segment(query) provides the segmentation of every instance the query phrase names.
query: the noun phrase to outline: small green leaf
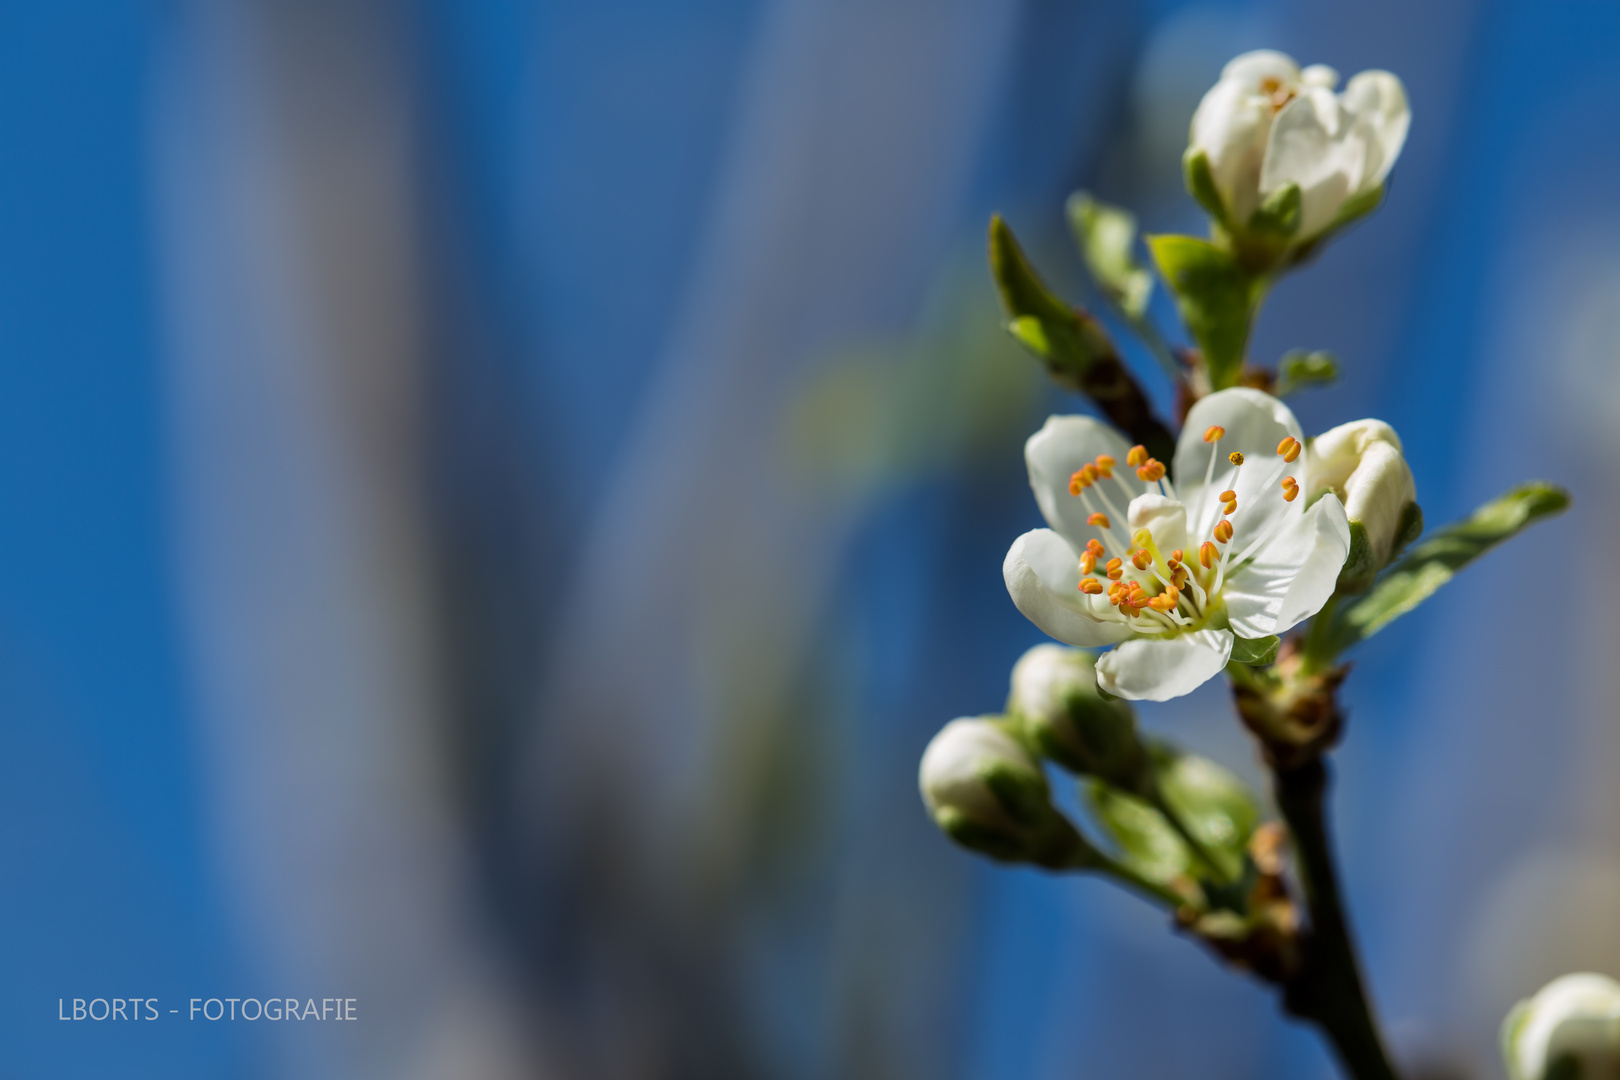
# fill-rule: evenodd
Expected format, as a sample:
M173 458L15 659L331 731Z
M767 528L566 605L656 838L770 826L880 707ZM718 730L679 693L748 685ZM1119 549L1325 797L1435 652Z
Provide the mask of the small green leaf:
M1037 276L1013 234L1000 215L994 215L988 232L991 269L1009 320L1008 332L1044 361L1055 379L1074 390L1096 362L1115 357L1113 346L1095 319L1069 306L1052 294Z
M1230 658L1231 662L1252 666L1268 665L1275 660L1280 646L1280 637L1274 635L1254 640L1236 636Z
M1099 202L1085 192L1077 192L1067 201L1067 216L1084 261L1096 284L1130 320L1140 320L1146 311L1153 284L1152 274L1137 262L1133 251L1137 236L1137 221L1128 211Z
M1188 191L1206 212L1224 227L1229 228L1229 222L1223 201L1215 184L1206 153L1190 146L1183 156L1184 178Z
M1254 235L1279 242L1286 243L1297 233L1301 219L1302 198L1299 186L1294 183L1289 183L1271 194L1252 214L1248 224L1248 232Z
M1159 269L1175 296L1184 322L1202 351L1214 390L1234 386L1242 369L1259 283L1241 269L1230 253L1208 241L1189 236L1161 235L1148 237L1148 244Z
M1084 786L1088 804L1098 824L1115 844L1118 860L1148 881L1165 886L1172 884L1177 878L1190 875L1193 861L1189 848L1162 815L1145 802L1098 780L1092 780Z
M1414 609L1472 561L1541 518L1561 512L1569 505L1569 493L1553 485L1535 482L1514 489L1478 509L1471 517L1443 529L1388 569L1367 594L1334 609L1325 640L1327 655L1335 655L1375 634L1394 619Z
M1159 795L1193 837L1219 865L1215 868L1225 881L1237 880L1242 871L1247 845L1260 820L1257 800L1234 775L1208 759L1179 751L1165 743L1155 741L1150 748ZM1196 876L1202 864L1170 821L1149 803L1095 779L1086 786L1087 799L1096 820L1117 846L1120 860L1150 880L1166 885L1181 875Z
M1151 746L1161 796L1185 827L1207 852L1222 863L1218 868L1229 881L1237 878L1241 873L1248 844L1261 819L1258 800L1236 776L1209 759L1180 752L1168 744L1160 742Z
M1330 352L1320 351L1291 350L1279 362L1274 394L1279 397L1285 396L1309 386L1329 384L1338 378L1339 370L1336 359Z

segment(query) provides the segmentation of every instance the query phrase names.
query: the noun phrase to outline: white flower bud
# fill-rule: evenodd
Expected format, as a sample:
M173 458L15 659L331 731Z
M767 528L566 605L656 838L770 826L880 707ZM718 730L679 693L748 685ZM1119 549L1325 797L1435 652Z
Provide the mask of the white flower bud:
M1554 980L1529 999L1520 1001L1505 1019L1502 1031L1502 1050L1510 1080L1620 1080L1620 982L1597 974L1569 974Z
M919 785L923 799L937 825L960 845L1001 859L1059 865L1080 838L1051 804L1048 784L1037 760L997 722L987 718L959 718L949 723L933 738L923 755L919 771Z
M1026 735L1047 757L1073 772L1096 776L1128 791L1137 791L1145 777L1146 755L1137 735L1132 710L1124 700L1105 700L1098 691L1093 654L1053 644L1045 644L1029 649L1013 668L1008 713L1022 722Z
M1368 419L1342 425L1314 438L1308 445L1308 500L1330 491L1341 499L1351 530L1351 550L1340 577L1341 586L1352 591L1364 587L1421 529L1421 515L1416 506L1414 480L1395 431L1383 421Z
M1202 153L1232 230L1241 233L1249 229L1257 209L1292 184L1299 189L1298 220L1291 237L1292 243L1306 242L1331 226L1349 201L1380 188L1402 147L1410 123L1409 107L1401 81L1386 71L1365 71L1352 78L1341 95L1333 93L1339 75L1321 64L1301 70L1291 57L1264 49L1242 55L1227 64L1219 81L1203 98L1192 120L1190 154Z

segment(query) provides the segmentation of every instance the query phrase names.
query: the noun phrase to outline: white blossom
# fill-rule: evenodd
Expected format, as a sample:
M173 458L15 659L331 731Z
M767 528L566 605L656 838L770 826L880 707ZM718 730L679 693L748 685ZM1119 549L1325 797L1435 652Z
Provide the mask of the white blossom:
M1236 636L1253 639L1282 634L1318 611L1333 592L1351 542L1344 506L1329 492L1308 507L1300 495L1311 484L1298 423L1284 404L1257 389L1233 388L1206 396L1190 410L1175 456L1175 485L1163 466L1099 421L1083 416L1052 417L1026 444L1026 463L1037 502L1050 528L1033 530L1016 539L1004 562L1004 579L1018 609L1049 635L1074 646L1115 648L1096 663L1098 686L1122 698L1164 700L1186 694L1224 669Z
M1383 183L1400 152L1409 127L1410 111L1402 82L1388 71L1369 70L1352 77L1342 93L1334 93L1339 74L1322 64L1300 69L1293 59L1279 52L1263 50L1240 55L1227 64L1218 83L1203 97L1191 124L1191 151L1206 154L1212 178L1234 228L1242 231L1267 197L1292 183L1301 189L1301 217L1294 241L1306 241L1330 226L1348 199L1373 191Z
M1620 983L1598 974L1569 974L1554 980L1529 999L1519 1002L1503 1023L1502 1048L1510 1080L1551 1080L1556 1076L1593 1080L1620 1080ZM1556 1070L1554 1066L1566 1061L1579 1063L1576 1072L1567 1064Z

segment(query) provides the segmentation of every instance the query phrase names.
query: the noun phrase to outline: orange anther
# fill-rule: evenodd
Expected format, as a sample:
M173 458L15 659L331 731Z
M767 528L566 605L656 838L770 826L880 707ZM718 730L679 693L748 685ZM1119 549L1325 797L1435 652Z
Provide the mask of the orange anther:
M1237 497L1235 490L1229 489L1222 492L1218 497L1220 501L1225 502L1235 501Z
M1184 562L1184 553L1183 549L1174 549L1171 553L1169 561L1174 564Z
M1284 490L1284 497L1285 501L1290 503L1298 497L1299 493L1299 488L1295 485Z
M1068 489L1071 496L1078 496L1088 485L1081 470L1077 470L1070 476Z
M1218 522L1214 528L1213 533L1215 540L1223 544L1228 543L1232 538L1234 531L1233 527L1230 521L1225 518Z
M1094 512L1087 517L1087 524L1091 526L1097 526L1105 529L1110 527L1110 521L1106 514L1099 512Z
M1118 581L1123 575L1123 563L1121 559L1117 557L1109 560L1105 567L1107 576L1114 580Z
M1201 544L1199 551L1200 564L1206 569L1211 568L1219 558L1219 551L1213 543L1206 541Z
M1212 425L1205 430L1203 438L1206 443L1213 443L1224 437L1225 430L1222 426L1216 425Z
M1227 515L1235 514L1237 507L1237 503L1235 499L1223 505L1223 512Z
M1082 574L1091 575L1095 570L1097 560L1095 556L1088 552L1081 555L1079 561L1079 566Z
M1079 591L1088 595L1096 595L1103 592L1103 587L1101 582L1097 579L1093 577L1085 577L1079 583Z
M1126 460L1128 465L1133 467L1140 466L1149 459L1145 446L1139 444L1131 448L1127 453Z
M1277 450L1278 455L1282 456L1286 462L1292 463L1298 457L1302 447L1298 440L1288 435L1279 444Z
M1102 543L1097 538L1092 538L1086 542L1085 552L1098 559L1102 558L1106 551Z
M1166 474L1166 469L1164 465L1155 459L1150 458L1136 470L1139 479L1148 482L1154 482L1162 479Z
M1139 570L1146 571L1151 564L1151 554L1145 549L1138 549L1132 556L1131 560L1133 564Z
M1094 462L1100 476L1104 478L1110 478L1112 475L1112 470L1116 463L1116 459L1109 455L1099 455Z
M1230 463L1235 466L1241 466L1244 462L1244 455L1240 452L1234 451L1229 456Z

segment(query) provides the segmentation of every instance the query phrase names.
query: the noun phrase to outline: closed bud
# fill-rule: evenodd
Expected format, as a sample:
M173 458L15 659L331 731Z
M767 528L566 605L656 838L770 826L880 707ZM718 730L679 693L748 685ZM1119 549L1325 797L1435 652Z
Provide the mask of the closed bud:
M1620 982L1597 974L1569 974L1554 980L1529 999L1519 1002L1504 1021L1502 1032L1503 1055L1510 1080L1620 1080Z
M922 757L918 778L922 797L936 824L959 845L1004 861L1035 863L1053 868L1083 864L1088 848L1075 830L1052 805L1049 788L1037 759L997 720L983 717L954 719L933 738Z
M1309 500L1331 491L1344 505L1351 532L1351 549L1339 578L1339 588L1353 593L1369 586L1376 574L1422 531L1422 514L1415 501L1415 483L1395 431L1387 424L1372 418L1341 425L1311 440L1308 462Z
M1286 246L1303 244L1371 207L1404 143L1411 115L1401 80L1386 71L1364 71L1350 80L1342 93L1335 93L1339 75L1322 64L1300 69L1293 59L1279 52L1263 50L1244 54L1227 63L1217 84L1205 94L1192 120L1187 172L1193 193L1232 233Z
M1029 741L1046 757L1072 772L1097 777L1128 791L1139 793L1147 775L1148 759L1137 733L1132 709L1124 700L1104 698L1097 686L1094 656L1088 652L1045 643L1028 650L1012 670L1008 715L1021 724Z

